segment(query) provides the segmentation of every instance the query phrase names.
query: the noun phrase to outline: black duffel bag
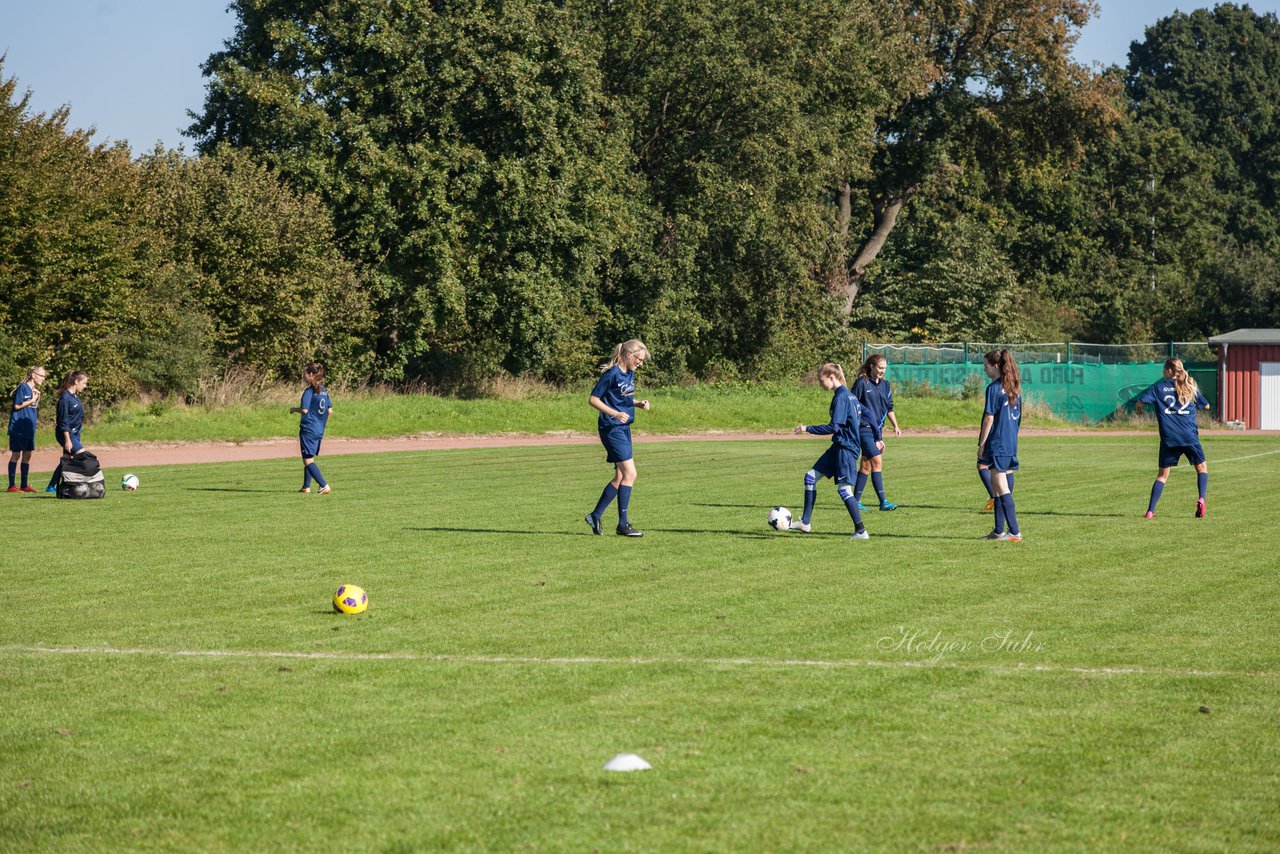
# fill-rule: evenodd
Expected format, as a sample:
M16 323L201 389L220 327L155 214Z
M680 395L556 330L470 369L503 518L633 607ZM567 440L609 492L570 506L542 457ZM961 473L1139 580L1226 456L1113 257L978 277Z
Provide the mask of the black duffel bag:
M75 454L64 454L61 463L61 477L57 490L57 499L100 499L105 497L105 479L96 456L88 451L81 451Z

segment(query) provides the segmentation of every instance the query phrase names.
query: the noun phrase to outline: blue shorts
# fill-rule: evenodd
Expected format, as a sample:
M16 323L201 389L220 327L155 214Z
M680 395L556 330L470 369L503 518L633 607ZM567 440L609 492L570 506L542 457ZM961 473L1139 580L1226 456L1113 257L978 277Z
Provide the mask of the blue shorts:
M855 484L857 474L859 454L857 450L845 448L832 444L828 449L814 464L812 468L822 477L832 477L837 484Z
M989 446L984 448L982 454L979 458L978 463L994 471L1005 472L1016 471L1020 468L1016 454L993 454Z
M33 423L24 421L14 425L9 435L9 451L35 451L35 428Z
M55 430L55 438L61 450L65 452L66 446L66 440L69 436L72 447L72 454L77 453L83 449L78 432L67 433L66 431Z
M871 430L864 427L860 429L859 435L862 457L868 459L881 455L882 451L877 446L877 442Z
M615 464L631 460L633 455L630 425L611 425L599 428L600 440L607 452L606 462Z
M305 459L315 457L319 455L323 435L315 436L311 436L304 434L300 434L300 449L302 458Z
M1181 457L1185 455L1192 465L1197 465L1205 462L1206 458L1200 443L1196 441L1194 445L1172 446L1165 445L1162 441L1159 448L1159 468L1166 468L1176 467L1179 463Z

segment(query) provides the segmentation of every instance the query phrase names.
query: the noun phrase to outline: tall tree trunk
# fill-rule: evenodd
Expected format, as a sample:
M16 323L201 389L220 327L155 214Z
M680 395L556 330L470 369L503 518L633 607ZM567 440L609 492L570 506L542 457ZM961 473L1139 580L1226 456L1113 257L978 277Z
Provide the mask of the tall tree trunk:
M873 201L873 230L847 267L848 272L844 289L846 298L843 310L844 317L849 315L867 270L877 257L894 227L901 210L920 188L918 183L897 192L879 195ZM845 191L847 183L840 198L840 215L847 233L848 197Z

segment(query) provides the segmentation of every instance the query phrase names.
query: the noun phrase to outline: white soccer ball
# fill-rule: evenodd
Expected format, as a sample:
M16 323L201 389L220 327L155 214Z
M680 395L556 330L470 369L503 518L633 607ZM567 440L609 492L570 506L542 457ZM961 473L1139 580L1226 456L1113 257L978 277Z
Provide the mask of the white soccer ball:
M133 474L126 474L121 481L121 486L124 491L134 491L138 489L139 485L139 479Z
M777 531L787 531L791 527L792 521L792 514L786 507L776 506L769 513L767 519L768 524Z

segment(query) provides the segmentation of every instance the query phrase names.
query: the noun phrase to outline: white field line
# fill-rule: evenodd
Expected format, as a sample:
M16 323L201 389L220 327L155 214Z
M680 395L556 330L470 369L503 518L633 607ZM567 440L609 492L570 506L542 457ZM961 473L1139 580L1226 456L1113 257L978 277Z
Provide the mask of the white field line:
M1240 457L1214 461L1217 464L1247 460L1278 454L1280 454L1280 450L1276 450L1274 451L1266 452Z
M1169 676L1193 678L1247 677L1270 679L1280 678L1280 671L1236 671L1135 667L1091 667L1051 664L997 664L969 661L950 661L930 659L900 660L841 660L677 657L657 658L625 657L543 657L446 654L329 652L223 650L186 650L102 647L0 646L0 655L144 656L167 658L207 658L218 659L407 662L545 666L673 666L808 669L854 669L858 668L979 670L1005 674L1036 673L1065 673L1111 675Z

